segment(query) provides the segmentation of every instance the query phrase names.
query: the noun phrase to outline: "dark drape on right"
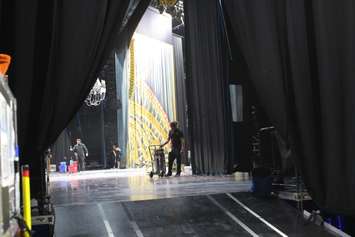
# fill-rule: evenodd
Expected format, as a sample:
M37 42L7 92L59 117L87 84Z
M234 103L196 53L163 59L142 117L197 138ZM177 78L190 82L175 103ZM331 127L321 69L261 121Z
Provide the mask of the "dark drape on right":
M252 83L255 87L261 103L271 121L280 132L281 136L287 140L298 157L297 162L307 186L313 198L320 207L329 211L341 213L355 214L355 92L355 29L355 5L354 1L310 0L295 0L282 1L260 0L224 0L224 8L232 28L230 32L234 34L236 40L231 44L238 44L245 59Z
M223 29L223 24L221 10L217 1L193 0L195 1L185 1L184 6L185 10L186 32L185 36L186 48L186 67L187 77L186 82L187 92L189 123L189 127L191 150L191 161L194 174L205 174L209 175L220 174L231 172L231 168L233 163L231 156L230 149L233 142L231 139L231 110L228 90L229 78L229 62L226 44Z

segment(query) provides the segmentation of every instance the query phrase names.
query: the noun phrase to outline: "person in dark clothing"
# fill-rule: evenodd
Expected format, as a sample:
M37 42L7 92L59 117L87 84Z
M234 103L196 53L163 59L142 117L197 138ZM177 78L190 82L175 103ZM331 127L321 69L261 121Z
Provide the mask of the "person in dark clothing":
M112 146L112 150L109 164L109 168L120 168L120 156L121 150L117 144L115 144Z
M169 152L168 165L168 171L167 176L171 176L172 174L172 169L173 163L176 158L177 162L177 171L176 176L180 176L181 170L181 153L183 149L184 145L184 137L182 132L179 128L178 130L177 122L171 122L170 125L171 130L169 132L168 140L163 144L160 146L163 147L166 145L170 142L171 142L171 151Z
M85 169L85 160L88 155L88 150L85 144L80 141L82 140L78 138L77 140L76 138L76 144L71 150L75 153L77 158L78 158L79 166L79 171L84 171Z
M107 168L110 169L114 168L115 166L115 162L116 158L114 150L115 150L115 145L112 145L112 149L110 153L109 158L107 162Z

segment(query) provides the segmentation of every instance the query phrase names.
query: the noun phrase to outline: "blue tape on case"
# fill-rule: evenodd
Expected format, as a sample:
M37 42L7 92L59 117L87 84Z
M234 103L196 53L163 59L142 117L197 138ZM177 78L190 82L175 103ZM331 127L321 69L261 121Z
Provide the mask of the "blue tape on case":
M19 150L20 152L19 146L16 146L15 151L15 156L18 157L19 157Z

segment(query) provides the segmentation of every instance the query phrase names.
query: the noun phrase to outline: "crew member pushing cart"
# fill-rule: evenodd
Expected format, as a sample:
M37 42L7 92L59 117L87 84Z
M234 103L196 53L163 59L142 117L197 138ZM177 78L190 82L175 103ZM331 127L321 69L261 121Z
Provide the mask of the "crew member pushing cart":
M169 152L168 165L168 172L165 176L171 176L172 174L172 168L175 158L177 161L177 169L176 176L180 176L181 172L181 153L184 147L184 137L182 132L179 128L178 130L178 126L177 122L171 122L170 125L171 130L169 131L169 135L168 139L165 143L161 145L161 149L162 148L170 142L171 144L171 151Z

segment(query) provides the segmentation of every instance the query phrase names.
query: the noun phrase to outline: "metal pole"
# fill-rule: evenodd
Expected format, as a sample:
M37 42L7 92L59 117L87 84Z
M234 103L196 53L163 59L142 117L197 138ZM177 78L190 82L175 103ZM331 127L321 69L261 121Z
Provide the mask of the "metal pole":
M24 236L27 237L31 236L30 235L29 231L32 229L32 225L31 208L31 204L30 181L30 176L29 167L28 165L24 165L22 168L22 188L23 208L23 215L25 223L28 229L29 230L25 230Z
M102 156L102 160L103 166L105 169L107 164L106 153L106 149L105 136L104 115L104 101L102 101L100 107L100 114L101 132L101 142Z

